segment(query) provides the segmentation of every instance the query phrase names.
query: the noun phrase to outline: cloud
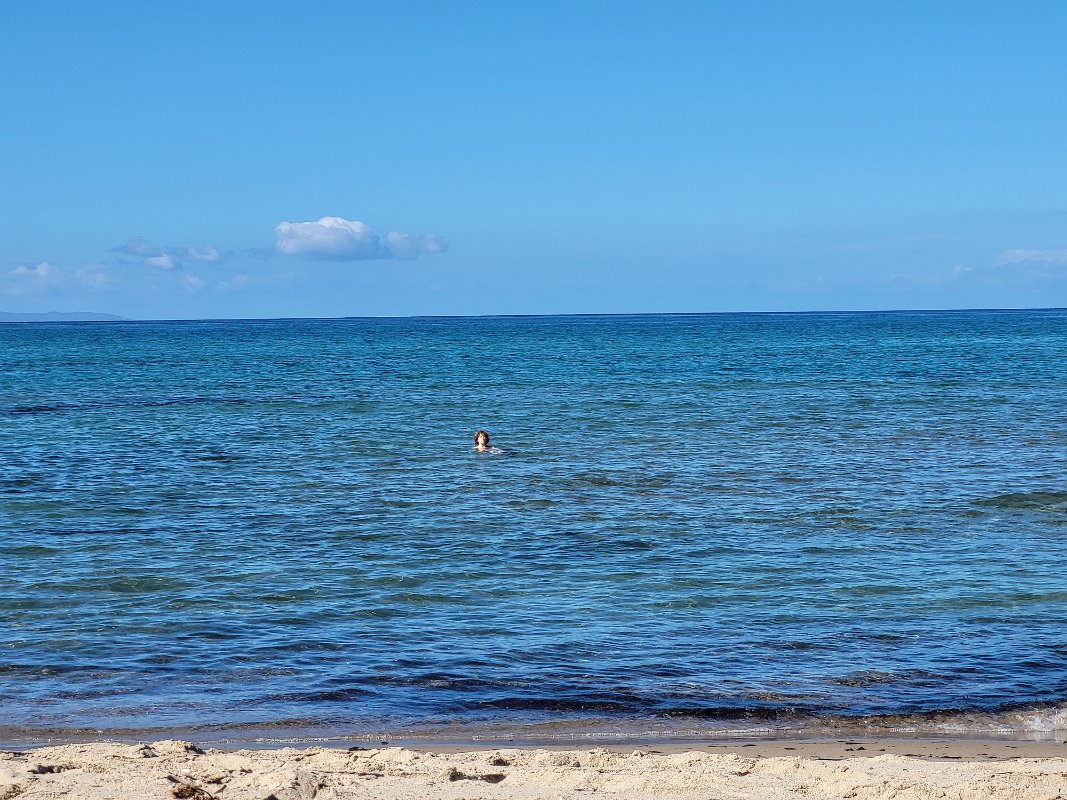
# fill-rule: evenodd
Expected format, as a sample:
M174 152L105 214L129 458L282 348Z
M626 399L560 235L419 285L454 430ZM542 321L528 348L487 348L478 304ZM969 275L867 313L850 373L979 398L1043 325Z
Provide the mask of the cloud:
M170 254L164 254L157 256L144 259L144 264L164 270L173 270L181 266L180 261Z
M442 235L421 235L403 234L396 232L390 232L387 236L387 245L389 250L396 259L412 260L424 253L428 254L445 252L448 248L448 243Z
M61 291L69 289L98 289L115 281L99 266L89 266L66 270L47 262L43 261L33 265L20 265L4 273L0 273L0 286L8 295L23 295L35 293Z
M165 251L140 236L129 239L125 244L112 248L112 251L145 258L157 257L163 255Z
M125 244L112 248L112 251L141 258L144 264L166 271L182 269L185 260L204 263L217 263L222 261L228 256L211 245L198 248L194 248L182 245L171 247L160 247L140 236L129 239Z
M317 222L281 222L275 227L276 249L281 254L319 260L351 261L395 258L409 260L417 258L420 254L444 252L449 246L444 237L437 235L417 235L388 232L383 243L379 234L367 224L357 220L349 220L339 217L322 217Z
M194 248L183 248L183 256L193 261L212 263L220 262L223 257L219 250L211 246L206 246L198 249Z
M34 265L20 265L0 275L0 287L7 296L21 296L62 291L67 282L68 277L65 272L50 263L42 261Z
M93 268L83 267L75 270L73 274L74 279L77 283L94 288L100 288L108 284L115 283L115 280L108 275L105 271L99 268Z
M1001 253L998 259L998 265L1006 265L1031 263L1054 264L1067 264L1067 250L1010 249Z
M346 220L339 217L324 217L316 222L280 223L275 227L276 249L284 255L297 255L315 259L344 261L380 258L384 257L378 234L363 222Z
M41 284L55 284L63 282L65 276L62 270L47 262L41 262L33 266L20 265L11 271L10 275L20 280L32 281Z

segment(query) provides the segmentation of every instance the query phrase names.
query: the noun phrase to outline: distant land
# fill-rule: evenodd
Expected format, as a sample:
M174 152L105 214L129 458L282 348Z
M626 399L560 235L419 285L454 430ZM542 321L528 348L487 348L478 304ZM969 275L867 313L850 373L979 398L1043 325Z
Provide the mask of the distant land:
M0 311L0 322L34 322L57 321L125 321L126 318L116 315L92 312L50 312L32 313L4 312Z

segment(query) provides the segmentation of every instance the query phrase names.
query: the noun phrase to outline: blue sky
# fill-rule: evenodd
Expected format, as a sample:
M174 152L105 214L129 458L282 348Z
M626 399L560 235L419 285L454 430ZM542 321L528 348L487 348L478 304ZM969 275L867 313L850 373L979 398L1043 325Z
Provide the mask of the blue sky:
M91 310L144 318L862 309L1067 306L1067 2L842 2L486 3L344 2L36 3L0 1L0 311Z

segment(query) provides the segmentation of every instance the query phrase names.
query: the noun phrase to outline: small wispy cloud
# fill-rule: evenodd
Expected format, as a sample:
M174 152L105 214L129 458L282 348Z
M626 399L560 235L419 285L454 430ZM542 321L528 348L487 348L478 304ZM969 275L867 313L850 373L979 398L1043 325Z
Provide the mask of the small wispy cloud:
M145 264L160 269L169 271L180 268L181 264L175 257L169 254L163 254L143 259Z
M144 258L158 257L164 254L163 250L150 242L143 237L139 236L130 239L124 244L114 248L112 251Z
M396 232L390 232L387 236L387 248L395 258L406 260L416 259L419 255L445 252L448 248L448 241L441 235L421 235L403 234Z
M42 261L32 265L20 265L4 273L0 273L0 286L7 295L23 295L72 289L98 289L114 282L104 269L98 266L86 266L69 269L64 269L46 261Z
M223 255L217 248L210 246L206 246L201 248L181 248L181 257L186 258L192 261L211 263L216 263L223 260Z
M32 266L20 265L13 269L10 274L17 279L33 281L43 284L54 284L63 280L64 274L60 269L47 262L40 262Z
M405 234L393 231L386 234L385 242L372 227L359 220L349 220L339 217L323 217L316 221L290 223L282 222L275 227L276 251L284 255L298 256L315 260L347 261L385 259L412 260L423 254L446 252L449 243L443 236Z
M75 281L79 284L93 288L101 288L109 284L115 283L115 280L106 272L101 268L80 267L74 270L73 276Z
M1012 249L1000 253L997 264L1001 265L1024 264L1067 264L1067 249L1059 250L1017 249Z
M19 265L7 271L0 275L0 288L6 296L27 296L59 291L63 289L67 282L67 275L57 267L47 262L41 262L30 265Z
M167 247L161 247L140 236L130 239L122 245L112 248L112 252L133 256L142 259L144 264L166 271L182 269L186 261L204 263L215 263L223 261L227 256L211 245L197 248L182 245Z

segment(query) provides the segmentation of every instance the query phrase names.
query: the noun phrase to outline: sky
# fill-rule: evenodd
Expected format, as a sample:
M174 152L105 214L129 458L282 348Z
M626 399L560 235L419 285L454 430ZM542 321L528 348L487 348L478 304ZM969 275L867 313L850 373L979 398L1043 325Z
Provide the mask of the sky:
M0 312L96 311L140 319L1067 307L1067 3L1063 2L635 2L258 2L102 3L0 0Z

